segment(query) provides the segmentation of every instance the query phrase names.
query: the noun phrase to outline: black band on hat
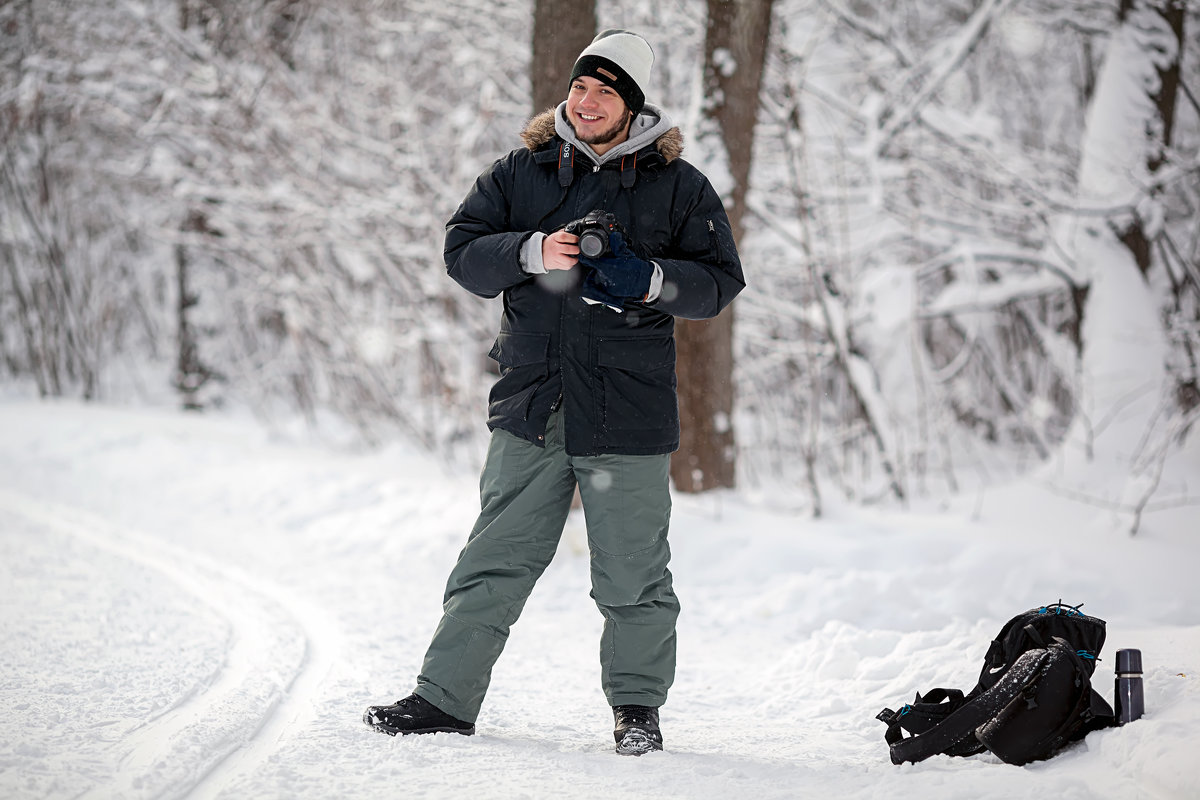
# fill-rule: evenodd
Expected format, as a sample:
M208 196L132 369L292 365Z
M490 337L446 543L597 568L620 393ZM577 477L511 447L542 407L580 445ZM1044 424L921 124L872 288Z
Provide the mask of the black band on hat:
M592 77L613 88L624 101L631 112L636 115L641 111L645 103L644 93L626 71L610 59L598 55L588 54L579 58L572 71L570 79L572 83L580 76Z

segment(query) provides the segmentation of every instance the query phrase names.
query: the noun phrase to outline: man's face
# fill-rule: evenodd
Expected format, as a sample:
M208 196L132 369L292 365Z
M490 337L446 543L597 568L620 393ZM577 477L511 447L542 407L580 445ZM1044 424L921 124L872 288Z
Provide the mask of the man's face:
M590 76L581 76L572 83L567 100L567 117L580 141L589 144L598 155L627 139L629 124L632 116L622 99L613 88Z

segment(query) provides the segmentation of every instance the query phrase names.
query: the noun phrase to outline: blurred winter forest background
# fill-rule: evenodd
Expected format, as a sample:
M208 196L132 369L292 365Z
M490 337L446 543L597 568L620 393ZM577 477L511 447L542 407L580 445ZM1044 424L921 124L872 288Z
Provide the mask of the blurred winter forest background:
M826 497L892 502L1001 479L1063 457L1117 459L1139 489L1121 502L1145 504L1200 413L1200 4L1183 0L668 0L0 0L0 380L6 393L213 408L251 407L268 423L301 413L319 424L347 424L366 443L408 438L462 465L480 459L498 304L472 297L444 276L443 225L482 168L516 145L526 118L564 96L570 60L599 28L624 26L644 33L657 50L650 99L665 107L689 138L685 156L702 167L728 200L749 285L722 320L682 326L679 375L690 438L677 458L675 485L689 492L730 485L795 498L818 514Z

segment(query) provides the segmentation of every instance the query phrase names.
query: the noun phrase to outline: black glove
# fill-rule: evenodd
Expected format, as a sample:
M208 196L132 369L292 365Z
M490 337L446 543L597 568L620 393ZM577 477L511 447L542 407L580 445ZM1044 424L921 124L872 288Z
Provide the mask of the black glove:
M633 253L620 231L610 231L609 236L610 254L596 258L580 255L579 262L592 270L584 284L584 297L589 288L596 289L610 298L644 300L648 294L655 265ZM594 298L604 302L608 301L601 298Z
M598 274L595 270L589 270L581 289L580 296L586 301L605 305L615 311L624 312L624 299L612 295L599 283Z

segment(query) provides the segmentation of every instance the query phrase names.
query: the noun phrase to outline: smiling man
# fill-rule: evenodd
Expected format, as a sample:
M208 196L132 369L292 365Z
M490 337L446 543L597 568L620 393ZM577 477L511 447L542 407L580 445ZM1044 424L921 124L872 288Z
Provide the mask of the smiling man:
M566 111L569 120L580 142L588 144L599 155L627 138L633 115L614 88L590 76L582 75L573 80L567 102Z
M489 398L490 443L480 483L481 513L447 581L443 617L433 637L412 695L387 706L368 707L363 721L388 734L473 733L493 668L530 593L556 551L577 485L582 500L589 542L592 596L604 619L600 645L600 682L613 713L617 753L635 756L664 746L658 716L675 676L677 601L669 568L669 454L679 446L679 421L676 392L674 318L703 319L717 315L745 285L722 201L704 176L680 157L683 137L661 109L645 101L654 54L642 36L612 29L601 33L575 62L564 103L531 119L522 135L525 146L505 155L482 174L447 226L445 256L449 276L477 296L503 298L500 332L490 354L500 368ZM580 255L580 235L596 237L603 245L595 256ZM553 675L527 675L526 692Z

